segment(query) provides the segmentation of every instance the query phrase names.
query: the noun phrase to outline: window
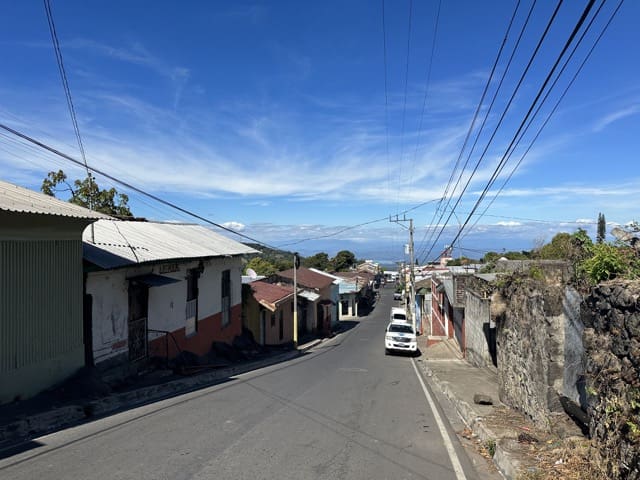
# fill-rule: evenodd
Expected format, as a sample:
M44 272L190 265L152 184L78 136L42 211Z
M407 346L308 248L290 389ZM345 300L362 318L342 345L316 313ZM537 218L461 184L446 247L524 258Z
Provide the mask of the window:
M275 323L276 317L275 313L272 313L270 317L270 325L271 327L275 327Z
M282 340L283 340L284 336L284 329L283 312L281 309L279 312L279 339Z
M230 324L231 318L230 316L231 312L231 289L230 270L226 270L222 272L221 291L221 304L222 322L222 326L226 326Z

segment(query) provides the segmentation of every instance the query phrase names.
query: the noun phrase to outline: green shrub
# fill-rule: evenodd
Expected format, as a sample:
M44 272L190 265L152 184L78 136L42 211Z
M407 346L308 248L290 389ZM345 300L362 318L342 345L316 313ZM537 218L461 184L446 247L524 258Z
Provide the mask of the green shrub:
M581 263L581 267L588 277L593 283L597 283L622 276L630 270L629 259L623 254L622 250L608 243L596 243L591 246L589 250L592 255Z

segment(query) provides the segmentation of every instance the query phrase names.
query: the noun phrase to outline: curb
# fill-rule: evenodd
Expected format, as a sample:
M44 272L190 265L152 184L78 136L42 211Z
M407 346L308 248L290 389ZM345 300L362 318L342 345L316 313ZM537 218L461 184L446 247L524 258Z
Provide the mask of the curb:
M300 346L296 350L280 354L273 357L196 375L111 395L77 404L69 405L26 417L4 425L0 425L0 450L51 432L76 425L86 420L114 413L126 406L133 408L154 401L158 401L176 394L185 393L203 387L209 386L221 379L245 373L299 357L305 352L323 342L326 339L317 339Z
M425 361L422 362L424 373L432 382L451 402L454 406L459 416L462 420L482 442L495 441L495 452L493 456L493 462L506 480L516 480L521 463L511 456L508 450L504 448L502 440L488 427L483 422L483 417L477 413L469 403L456 397L449 387L449 383L438 378L429 367Z

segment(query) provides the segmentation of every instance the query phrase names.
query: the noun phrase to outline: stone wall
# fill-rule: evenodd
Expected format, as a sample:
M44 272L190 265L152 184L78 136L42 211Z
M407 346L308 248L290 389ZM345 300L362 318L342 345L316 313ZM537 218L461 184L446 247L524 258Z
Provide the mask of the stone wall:
M630 282L614 282L597 286L585 300L583 305L584 343L587 362L586 367L586 377L590 419L590 432L603 467L611 479L640 480L640 281Z
M497 322L497 350L499 385L499 392L501 401L529 416L538 428L549 429L549 413L562 411L558 393L563 386L564 360L564 317L562 309L562 289L557 286L552 288L532 279L518 279L504 286L501 293L507 304L505 312Z
M496 319L497 360L500 400L527 415L539 428L551 429L553 413L564 411L561 401L562 396L579 403L584 399L584 367L581 337L583 327L580 318L580 294L567 284L570 277L566 262L531 262L527 264L529 271L509 276L499 281L501 287L492 297L492 317Z

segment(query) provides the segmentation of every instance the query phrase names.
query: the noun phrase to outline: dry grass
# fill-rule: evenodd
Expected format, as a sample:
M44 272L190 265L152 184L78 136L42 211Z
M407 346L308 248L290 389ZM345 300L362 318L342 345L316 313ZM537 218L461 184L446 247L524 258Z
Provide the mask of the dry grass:
M564 439L555 434L537 429L520 414L510 409L502 407L497 407L492 414L485 417L484 422L493 431L501 431L505 433L501 438L508 439L509 449L514 448L523 466L517 480L608 480L608 476L599 469L598 464L589 440L585 438L576 436L570 436ZM487 461L491 462L496 446L495 442L489 441L481 442L469 429L465 429L460 435L474 442L475 448ZM564 421L558 417L557 423Z
M534 454L534 466L529 468L518 476L518 480L605 480L609 478L600 470L593 458L591 447L589 441L585 439L580 441L570 440L543 445Z

